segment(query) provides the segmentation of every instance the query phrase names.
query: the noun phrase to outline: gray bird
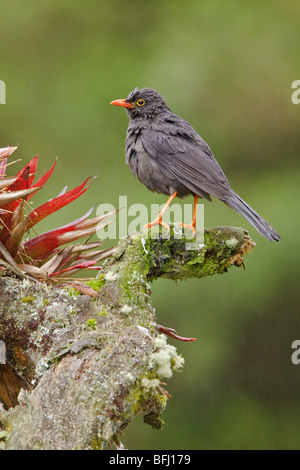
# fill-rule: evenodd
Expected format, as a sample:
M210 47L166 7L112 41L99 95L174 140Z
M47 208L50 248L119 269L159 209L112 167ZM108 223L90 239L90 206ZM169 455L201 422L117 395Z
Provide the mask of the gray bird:
M189 195L194 195L194 206L193 219L189 227L195 232L196 220L196 206L199 197L211 201L211 195L217 198L246 218L260 234L271 240L279 241L281 238L275 230L233 191L228 180L207 144L187 121L176 115L170 110L164 98L155 90L148 88L139 89L135 88L126 99L121 99L110 102L114 105L125 107L130 119L126 139L126 161L135 176L151 191L167 195L169 199L162 210L153 222L146 224L145 229L157 224L169 227L162 220L163 214L168 206L175 197L183 198Z

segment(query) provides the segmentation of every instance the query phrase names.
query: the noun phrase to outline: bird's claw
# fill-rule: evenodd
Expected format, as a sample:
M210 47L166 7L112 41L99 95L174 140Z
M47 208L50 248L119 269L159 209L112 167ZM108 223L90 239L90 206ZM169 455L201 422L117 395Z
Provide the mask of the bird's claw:
M168 233L169 231L169 225L161 220L161 218L157 218L152 222L144 225L144 229L146 230L151 228L156 225L160 225L164 227L167 231Z
M184 224L183 222L179 222L179 226L180 225L185 228L191 229L193 234L195 234L196 230L195 225L193 223L189 224Z

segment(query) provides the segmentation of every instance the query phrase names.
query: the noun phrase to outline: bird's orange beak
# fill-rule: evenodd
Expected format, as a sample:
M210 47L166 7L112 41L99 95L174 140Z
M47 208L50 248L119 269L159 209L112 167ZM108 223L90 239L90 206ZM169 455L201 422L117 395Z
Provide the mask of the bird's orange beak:
M134 105L126 101L126 99L117 99L119 100L115 100L110 103L112 105L120 106L128 108L134 108Z

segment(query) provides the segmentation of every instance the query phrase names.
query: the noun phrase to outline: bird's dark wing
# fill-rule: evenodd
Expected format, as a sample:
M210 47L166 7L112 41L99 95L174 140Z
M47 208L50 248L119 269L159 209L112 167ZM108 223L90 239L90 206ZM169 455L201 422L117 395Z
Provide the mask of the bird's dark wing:
M156 125L143 128L140 136L144 149L151 157L155 159L162 171L171 172L177 180L193 192L203 197L203 193L209 194L222 200L226 199L226 195L231 189L230 185L225 175L205 141L199 136L189 123L176 116L172 118Z

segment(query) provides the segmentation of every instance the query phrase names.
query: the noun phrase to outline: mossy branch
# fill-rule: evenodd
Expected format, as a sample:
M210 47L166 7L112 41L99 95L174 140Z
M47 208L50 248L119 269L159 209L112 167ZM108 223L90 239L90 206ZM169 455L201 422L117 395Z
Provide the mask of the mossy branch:
M243 255L251 251L254 244L243 228L221 227L206 230L202 240L200 232L195 239L178 238L176 227L171 227L170 237L164 238L155 231L151 238L147 238L148 232L136 233L120 241L105 264L99 278L88 283L99 292L96 298L80 294L76 289L52 287L26 279L0 277L0 398L4 404L0 416L0 445L8 449L101 449L110 444L120 447L119 436L136 415L142 413L146 422L158 429L163 425L160 416L166 405L168 393L162 386L162 381L170 378L174 370L179 370L184 360L158 330L154 311L150 301L151 280L161 277L177 280L223 273L232 265L243 266Z

